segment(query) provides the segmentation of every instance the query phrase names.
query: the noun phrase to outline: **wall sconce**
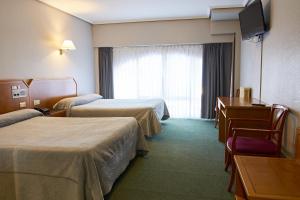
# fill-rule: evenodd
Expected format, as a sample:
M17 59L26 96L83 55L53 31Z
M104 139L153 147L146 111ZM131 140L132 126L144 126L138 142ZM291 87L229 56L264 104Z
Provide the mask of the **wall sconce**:
M60 55L64 54L63 53L63 52L71 50L76 50L76 48L74 44L71 40L64 40L64 41L60 49Z

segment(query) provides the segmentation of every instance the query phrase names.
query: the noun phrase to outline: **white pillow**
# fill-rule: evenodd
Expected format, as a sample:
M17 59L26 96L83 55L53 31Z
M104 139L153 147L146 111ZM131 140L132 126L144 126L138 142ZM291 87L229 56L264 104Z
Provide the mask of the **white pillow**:
M65 98L56 103L53 107L54 110L67 110L74 106L76 106L86 104L92 102L96 100L104 98L100 95L96 94L89 94L87 95L79 96L75 97Z
M0 127L3 127L8 126L15 123L29 119L39 116L43 116L44 115L40 112L36 110L32 109L24 109L16 111L15 111L0 115Z

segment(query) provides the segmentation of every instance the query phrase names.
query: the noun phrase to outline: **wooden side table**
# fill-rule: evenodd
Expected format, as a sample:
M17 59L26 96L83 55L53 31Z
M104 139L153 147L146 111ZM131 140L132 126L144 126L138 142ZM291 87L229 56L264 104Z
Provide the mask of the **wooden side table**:
M295 160L283 158L260 157L248 156L235 156L236 170L236 199L259 200L300 200L300 160Z

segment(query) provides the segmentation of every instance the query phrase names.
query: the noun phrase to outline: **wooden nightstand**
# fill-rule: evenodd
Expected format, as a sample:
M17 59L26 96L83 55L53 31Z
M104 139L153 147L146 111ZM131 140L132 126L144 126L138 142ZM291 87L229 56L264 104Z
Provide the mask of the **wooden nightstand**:
M49 114L45 116L54 117L66 117L66 110L58 110L60 111L51 110Z

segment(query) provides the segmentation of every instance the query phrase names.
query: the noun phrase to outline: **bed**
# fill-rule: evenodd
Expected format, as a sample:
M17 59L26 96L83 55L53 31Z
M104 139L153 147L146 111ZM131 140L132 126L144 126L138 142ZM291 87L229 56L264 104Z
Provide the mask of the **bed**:
M169 118L169 114L168 109L163 99L104 99L99 95L95 94L86 95L77 97L72 97L63 99L53 106L55 110L67 109L67 115L70 117L135 117L141 129L142 134L146 136L150 137L157 134L161 132L161 127L160 120L165 120Z
M129 163L136 155L137 151L148 151L144 136L138 131L139 127L135 119L130 117L118 118L72 118L44 117L37 111L30 109L0 115L0 199L45 200L102 200L104 195L110 191L114 182L125 169Z

